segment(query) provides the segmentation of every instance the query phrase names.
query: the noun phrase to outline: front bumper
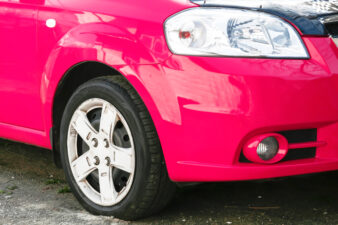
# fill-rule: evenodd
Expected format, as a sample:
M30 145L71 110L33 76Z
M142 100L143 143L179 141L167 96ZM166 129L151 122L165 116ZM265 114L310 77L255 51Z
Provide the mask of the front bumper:
M155 74L149 76L150 69L145 70L142 76L146 88L154 102L155 108L149 107L160 138L170 178L175 181L221 181L255 179L267 178L325 171L338 169L338 49L330 38L303 37L311 56L309 60L231 58L195 57L174 55L165 62L156 68L151 69ZM270 132L317 128L317 140L326 142L325 146L317 148L315 158L295 160L268 165L239 162L240 153L246 140L255 135Z

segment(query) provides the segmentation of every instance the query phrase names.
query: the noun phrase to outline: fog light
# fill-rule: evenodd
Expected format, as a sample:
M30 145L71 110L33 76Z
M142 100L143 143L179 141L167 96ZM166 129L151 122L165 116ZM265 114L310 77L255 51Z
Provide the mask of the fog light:
M259 157L263 160L269 160L276 156L277 153L279 149L279 145L278 142L275 137L267 137L260 142L257 148L257 153Z
M256 163L270 164L279 162L285 157L288 151L288 142L286 138L280 134L276 133L268 133L255 136L250 139L244 144L243 151L244 156L250 161Z

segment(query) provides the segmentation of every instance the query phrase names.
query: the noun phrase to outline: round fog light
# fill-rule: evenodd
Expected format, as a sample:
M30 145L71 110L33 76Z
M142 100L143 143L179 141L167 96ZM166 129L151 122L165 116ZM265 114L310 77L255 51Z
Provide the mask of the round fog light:
M271 136L262 140L259 144L257 148L257 154L261 159L266 161L271 159L276 156L277 153L279 149L279 145L278 142L275 137L271 137Z

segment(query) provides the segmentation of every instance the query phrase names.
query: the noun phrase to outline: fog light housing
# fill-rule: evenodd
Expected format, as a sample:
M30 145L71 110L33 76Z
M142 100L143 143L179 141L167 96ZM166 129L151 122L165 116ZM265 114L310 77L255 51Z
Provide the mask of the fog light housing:
M245 144L243 149L243 153L246 158L250 161L257 163L272 164L281 161L286 155L288 151L288 142L285 137L280 134L274 133L269 133L267 134L258 135L250 139Z
M278 142L275 137L273 137L272 136L264 139L260 142L257 148L257 153L259 157L263 160L270 160L274 157L275 157L278 152L279 146Z

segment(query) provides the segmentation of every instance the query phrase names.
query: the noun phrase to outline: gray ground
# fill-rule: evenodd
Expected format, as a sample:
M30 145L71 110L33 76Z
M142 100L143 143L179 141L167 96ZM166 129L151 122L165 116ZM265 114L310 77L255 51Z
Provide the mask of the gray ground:
M259 181L216 183L205 184L179 190L174 200L164 211L157 215L137 222L128 222L108 217L93 216L82 209L69 191L64 179L62 171L56 168L52 162L51 153L47 150L21 144L0 140L0 224L132 224L286 224L338 224L338 172L333 172L302 176Z

